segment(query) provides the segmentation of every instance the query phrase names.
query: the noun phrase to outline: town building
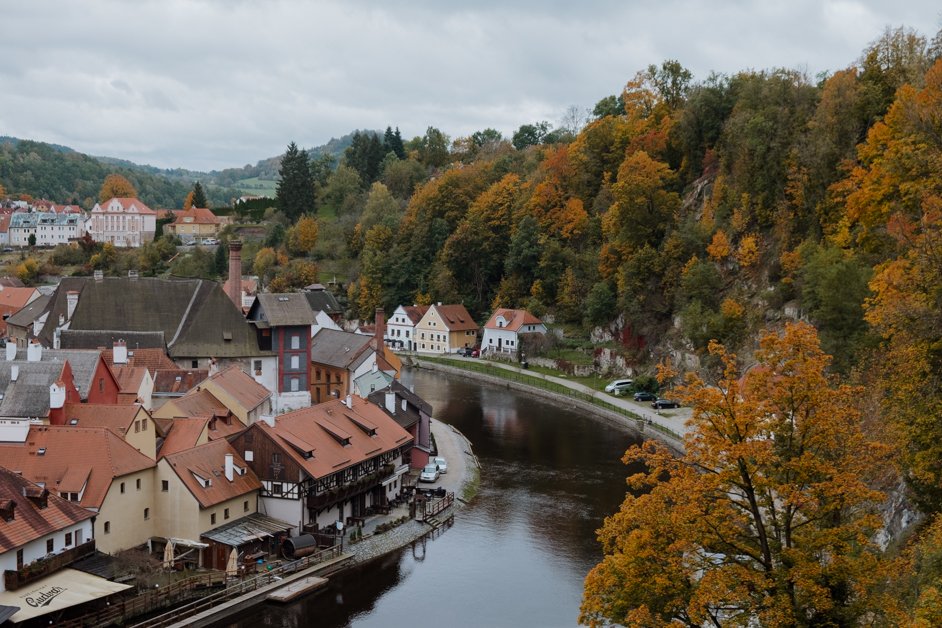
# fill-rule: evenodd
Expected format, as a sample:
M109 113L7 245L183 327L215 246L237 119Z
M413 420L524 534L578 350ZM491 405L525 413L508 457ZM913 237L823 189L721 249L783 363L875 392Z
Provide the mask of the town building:
M307 300L312 310L316 312L323 312L334 324L339 325L343 320L343 310L334 294L323 285L319 283L307 285L301 292ZM331 327L322 322L319 324ZM312 335L317 331L312 330Z
M407 306L399 305L388 320L386 326L386 333L384 337L384 343L391 347L407 351L416 351L415 338L416 326L427 312L430 307L417 305Z
M348 396L255 423L230 441L232 446L261 480L261 497L264 513L291 524L294 531L322 529L337 522L351 523L351 518L365 517L369 508L385 505L400 493L402 476L409 468L402 461L403 452L412 447L412 437L375 405L360 397Z
M18 212L11 215L9 226L9 245L14 246L25 247L30 245L30 235L35 236L34 244L38 246L52 246L69 243L82 237L85 233L85 220L82 214L46 212Z
M65 419L64 425L76 428L107 428L120 437L137 450L149 458L156 459L156 446L157 440L156 425L148 411L141 404L87 404L70 402L65 404L63 411Z
M367 399L380 408L399 425L409 433L413 440L412 447L403 452L403 461L413 469L421 469L428 464L432 449L430 424L433 410L430 404L397 381L392 381L384 388L370 393Z
M220 220L209 208L193 208L186 210L175 212L173 222L164 226L164 232L178 236L184 239L192 239L199 240L206 237L213 237L217 235L220 229Z
M522 337L528 334L546 334L547 329L541 320L525 310L517 309L498 308L491 316L485 325L481 345L481 353L516 354L520 351Z
M376 361L376 353L372 347L373 337L330 329L321 329L311 340L311 360L312 366L311 393L312 403L318 403L339 398L353 393L353 383L356 378L371 371Z
M51 297L47 295L41 295L16 312L10 315L5 321L7 339L15 342L18 348L25 349L29 340L35 338L36 329L34 324L37 318L41 316Z
M153 240L156 230L156 212L136 198L112 198L104 203L96 203L92 209L87 225L88 234L97 242L110 243L117 247L135 248Z
M175 367L171 369L157 369L154 373L154 387L152 395L152 410L156 410L169 400L180 398L203 381L209 376L209 371L204 369L179 369Z
M443 305L439 303L429 307L415 327L414 335L417 345L413 349L419 352L447 354L457 352L458 349L475 347L477 343L478 326L462 304Z
M41 296L40 292L36 288L30 287L8 287L0 286L0 338L4 338L8 336L7 325L7 320L13 315Z
M274 405L276 411L286 411L309 406L311 402L311 327L315 321L314 313L305 297L299 293L271 294L258 294L246 317L257 329L259 346L262 350L274 352L277 360L273 381L266 379L262 383L275 394Z

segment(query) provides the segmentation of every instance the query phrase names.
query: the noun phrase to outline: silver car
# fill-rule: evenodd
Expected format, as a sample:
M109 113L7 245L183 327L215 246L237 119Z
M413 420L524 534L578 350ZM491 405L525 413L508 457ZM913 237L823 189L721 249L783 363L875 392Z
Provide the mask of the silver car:
M434 463L430 463L425 466L420 474L419 479L420 482L436 482L440 477L440 473L436 464Z
M435 464L441 474L447 474L447 460L443 457L439 456L431 458L431 463Z

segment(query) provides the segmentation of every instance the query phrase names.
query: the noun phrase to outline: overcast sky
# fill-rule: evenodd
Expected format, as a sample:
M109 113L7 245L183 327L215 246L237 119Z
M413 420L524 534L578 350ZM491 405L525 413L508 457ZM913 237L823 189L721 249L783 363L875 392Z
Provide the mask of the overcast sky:
M637 71L665 59L676 59L702 80L711 70L730 74L743 69L799 68L813 75L849 66L886 26L906 25L931 38L939 29L942 7L937 0L740 0L736 1L650 0L484 0L476 2L417 0L395 2L185 1L181 0L49 2L5 2L0 17L0 134L63 144L89 154L113 156L163 167L181 167L203 170L236 167L281 153L290 140L309 148L356 129L379 129L398 125L407 140L434 125L454 138L489 126L509 135L522 124L545 119L556 124L571 104L585 110L607 95L617 93Z

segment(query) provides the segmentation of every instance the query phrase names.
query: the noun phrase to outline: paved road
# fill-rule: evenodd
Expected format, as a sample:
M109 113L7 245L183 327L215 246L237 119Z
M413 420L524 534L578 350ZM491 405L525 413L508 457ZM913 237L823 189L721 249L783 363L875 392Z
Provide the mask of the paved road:
M655 411L648 403L639 403L624 397L619 397L590 388L582 384L560 377L543 374L535 371L523 369L514 365L495 360L486 362L490 365L523 374L532 377L547 380L591 396L634 413L645 419L662 426L680 435L685 435L689 430L687 423L692 411L688 408ZM437 354L427 354L431 357L444 357L461 361L478 362L480 358L468 358L452 354L445 356ZM422 353L415 355L421 359Z
M448 470L446 474L441 475L439 481L432 483L419 482L418 486L430 488L443 487L449 491L454 491L456 497L461 497L464 484L471 479L471 472L478 464L464 436L449 425L432 418L431 425L439 455L445 457L448 465Z

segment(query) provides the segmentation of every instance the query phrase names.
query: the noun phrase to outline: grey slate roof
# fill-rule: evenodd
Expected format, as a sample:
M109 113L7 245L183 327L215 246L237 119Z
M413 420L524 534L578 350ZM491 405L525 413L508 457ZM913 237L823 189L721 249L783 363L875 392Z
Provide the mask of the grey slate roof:
M249 320L266 322L273 326L289 326L312 325L315 321L315 314L304 295L297 293L262 293L257 295L248 315Z
M41 363L50 362L59 364L59 370L64 362L68 361L72 370L75 385L78 390L83 401L87 400L93 381L94 374L100 357L100 352L96 350L61 350L43 349ZM20 350L17 354L17 360L26 361L27 350Z
M0 417L17 418L42 417L48 416L50 399L50 385L56 382L61 374L63 366L62 362L28 362L23 359L13 361L0 361L0 391L3 395L0 405ZM12 366L18 366L17 382L11 382Z
M80 292L78 303L69 326L70 331L101 331L107 339L122 337L128 340L129 332L161 332L171 358L208 357L229 358L271 355L259 349L256 332L224 293L218 283L200 279L120 278L107 277L97 281L91 278L70 277L63 279L50 302L49 315L40 335L41 343L51 347L59 316L67 313L66 293L71 290ZM79 340L69 340L76 345ZM140 336L141 343L147 336Z
M135 331L123 331L77 330L68 329L60 331L60 346L64 349L87 349L112 348L115 340L124 339L129 350L141 348L154 348L165 349L165 341L164 332L160 331L149 332Z
M432 406L395 380L387 387L368 394L367 399L378 406L391 417L401 426L406 429L420 422L422 413L431 417L432 411ZM391 412L386 408L385 397L387 392L392 392L396 395L395 406L395 412ZM408 407L403 411L401 402L405 398Z
M394 378L390 375L381 370L367 372L355 379L354 382L360 396L364 397L375 391L385 389Z
M293 527L292 525L261 513L253 513L246 516L203 533L200 536L231 547L238 547L246 543L276 535L289 531Z
M315 290L306 290L302 293L307 300L312 310L317 311L323 311L330 315L342 314L342 309L334 294L324 289Z
M348 368L361 364L369 353L367 349L373 340L373 336L369 336L324 328L312 337L311 360L314 362L340 368Z
M22 328L26 328L32 325L36 318L40 316L48 304L51 297L48 295L41 295L11 316L7 320L7 324Z

